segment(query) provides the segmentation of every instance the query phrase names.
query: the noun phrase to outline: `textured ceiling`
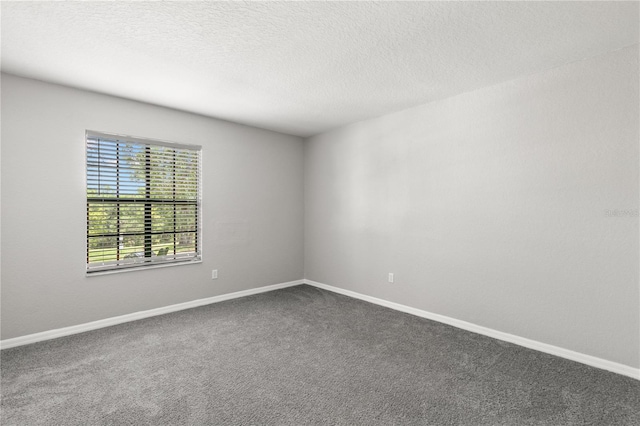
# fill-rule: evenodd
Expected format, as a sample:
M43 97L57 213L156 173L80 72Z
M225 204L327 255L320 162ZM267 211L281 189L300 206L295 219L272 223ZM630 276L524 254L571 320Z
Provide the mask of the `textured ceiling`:
M101 92L307 137L349 123L482 87L638 43L638 2L230 2L1 2L2 70L10 73Z

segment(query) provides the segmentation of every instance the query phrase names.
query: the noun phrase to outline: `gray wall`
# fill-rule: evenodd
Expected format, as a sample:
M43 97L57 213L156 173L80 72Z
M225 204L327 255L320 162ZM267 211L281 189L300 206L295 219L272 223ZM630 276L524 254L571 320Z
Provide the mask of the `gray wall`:
M305 141L305 276L310 279L638 368L640 332L638 182L639 134L638 45L622 50L389 115L344 127ZM623 210L621 216L607 217L607 210ZM395 284L387 283L387 273L395 272Z
M241 290L303 278L303 141L298 138L149 105L2 74L2 340L28 334ZM203 145L203 263L197 264L85 278L85 240L86 230L84 129ZM211 271L219 268L219 280L211 281Z

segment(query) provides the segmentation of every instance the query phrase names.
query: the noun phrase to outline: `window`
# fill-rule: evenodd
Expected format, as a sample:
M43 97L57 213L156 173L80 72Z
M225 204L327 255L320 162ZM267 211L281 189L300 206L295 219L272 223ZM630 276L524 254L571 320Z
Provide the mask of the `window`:
M200 147L111 135L88 131L86 136L87 208L87 273L111 270L135 268L181 262L199 261L201 241L200 232Z

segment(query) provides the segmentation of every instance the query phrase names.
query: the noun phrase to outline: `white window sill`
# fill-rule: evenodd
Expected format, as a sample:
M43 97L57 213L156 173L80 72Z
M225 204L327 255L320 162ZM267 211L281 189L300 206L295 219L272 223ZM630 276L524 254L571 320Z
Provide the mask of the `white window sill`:
M180 262L165 263L159 264L154 264L124 268L90 272L86 271L85 275L89 277L122 273L139 271L153 269L171 267L183 266L197 264L201 264L203 259L198 259L200 260L195 260Z

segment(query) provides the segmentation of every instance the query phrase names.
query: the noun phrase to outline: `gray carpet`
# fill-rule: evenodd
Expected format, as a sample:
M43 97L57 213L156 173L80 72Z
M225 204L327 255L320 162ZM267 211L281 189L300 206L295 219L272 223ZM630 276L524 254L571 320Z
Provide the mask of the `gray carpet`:
M2 425L294 425L317 424L346 425L640 425L640 382L635 380L304 285L156 317L73 336L1 351Z

